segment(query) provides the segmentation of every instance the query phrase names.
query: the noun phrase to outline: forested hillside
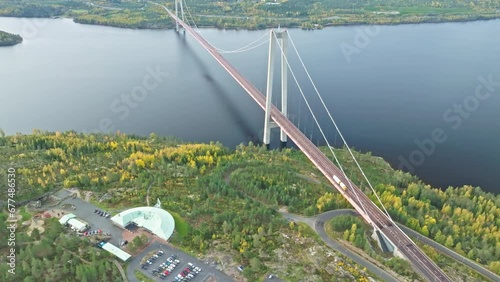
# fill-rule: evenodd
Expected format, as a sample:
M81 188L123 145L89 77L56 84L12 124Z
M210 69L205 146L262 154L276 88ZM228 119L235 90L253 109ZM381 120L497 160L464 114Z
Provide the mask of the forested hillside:
M22 42L23 40L21 36L15 34L11 34L6 32L0 31L0 46L10 46L15 45Z
M276 212L281 207L298 214L311 215L333 209L350 207L340 194L335 192L301 152L291 149L268 151L261 147L240 145L233 151L218 143L204 144L186 144L174 138L159 137L153 134L146 138L118 133L113 135L86 135L73 132L49 133L36 131L32 134L0 137L0 188L6 189L6 172L8 167L15 167L18 175L17 202L33 198L64 187L76 187L94 192L97 196L110 195L102 204L111 210L145 204L148 187L150 187L150 199L160 198L165 208L179 215L179 219L185 221L186 229L172 241L181 247L203 253L226 252L238 262L249 266L244 273L251 281L271 269L299 280L306 275L326 279L328 275L320 264L308 269L302 266L312 264L310 255L302 250L321 245L304 225L290 225ZM431 188L409 174L393 170L381 159L367 154L355 153L394 219L500 273L500 197L469 186L440 190ZM335 149L341 161L346 165L347 173L374 199L354 168L345 149ZM296 245L280 234L290 234L306 240L302 245ZM365 279L368 275L358 268L351 268L358 279ZM290 267L300 269L291 273L281 267ZM277 253L288 259L284 266ZM5 204L6 194L1 194L0 199ZM316 256L328 263L327 257Z
M3 257L0 266L0 281L21 281L25 282L46 281L65 281L69 282L78 281L94 281L119 282L123 280L119 273L117 268L111 261L115 259L110 253L98 251L98 249L92 246L87 238L84 239L68 234L64 227L54 218L46 219L45 229L42 235L37 228L29 235L24 232L18 232L16 235L16 242L17 246L15 269L14 273L9 272L10 267ZM0 225L2 238L9 238L5 231L9 229L5 223L6 214L0 212ZM7 240L2 240L1 250L3 255L7 254L4 244Z
M499 0L471 1L451 0L433 1L411 0L375 0L371 1L353 0L332 1L328 0L274 0L256 1L252 0L230 1L196 0L185 0L185 8L187 21L198 26L212 26L220 28L234 28L259 29L278 26L299 27L310 29L333 25L356 24L389 24L478 20L500 18L500 4ZM161 8L146 1L118 0L97 0L92 2L81 0L66 1L60 0L41 1L29 0L10 0L0 2L0 16L29 17L46 17L63 16L72 17L77 22L81 23L136 28L163 28L172 27L172 22ZM169 1L155 1L172 9L174 0Z

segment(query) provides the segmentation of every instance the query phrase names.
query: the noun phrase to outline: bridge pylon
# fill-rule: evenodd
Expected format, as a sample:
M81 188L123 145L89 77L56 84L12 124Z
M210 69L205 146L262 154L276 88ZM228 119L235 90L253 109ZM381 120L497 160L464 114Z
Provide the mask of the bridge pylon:
M175 16L179 19L180 19L185 22L185 17L183 7L183 0L175 0ZM176 19L176 31L179 32L179 27L180 29L179 23ZM181 16L178 15L179 10L180 10ZM185 29L184 32L185 34Z
M288 77L286 55L288 36L287 30L278 30L280 31L270 30L268 65L267 78L266 96L265 119L263 141L267 148L269 147L271 136L271 129L279 126L271 120L271 116L273 88L274 66L276 44L278 41L281 47L281 58L281 107L280 111L288 118L287 104L288 100L287 75ZM280 131L281 148L286 147L287 139L287 135L282 128Z

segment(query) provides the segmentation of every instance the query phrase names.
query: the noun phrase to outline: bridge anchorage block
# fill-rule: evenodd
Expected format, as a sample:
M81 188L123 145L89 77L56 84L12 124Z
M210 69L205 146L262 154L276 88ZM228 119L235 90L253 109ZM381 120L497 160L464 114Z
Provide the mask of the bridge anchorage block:
M377 243L380 249L385 253L391 253L396 257L403 258L401 259L406 259L403 254L399 251L398 247L388 239L384 235L383 233L376 229L375 228L372 234L372 237Z

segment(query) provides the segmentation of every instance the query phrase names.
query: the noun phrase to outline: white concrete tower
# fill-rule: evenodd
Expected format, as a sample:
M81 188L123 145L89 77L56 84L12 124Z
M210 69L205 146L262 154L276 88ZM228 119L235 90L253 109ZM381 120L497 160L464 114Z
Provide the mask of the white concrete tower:
M265 121L264 128L263 142L268 149L269 147L271 136L271 129L278 126L271 120L271 112L273 89L274 65L274 59L276 42L278 39L282 50L281 55L281 112L288 118L287 105L287 96L288 91L287 86L287 63L285 59L286 54L288 37L287 30L277 31L271 30L270 33L268 67L266 95ZM286 147L287 137L286 133L281 128L280 132L281 148Z
M185 17L183 9L183 0L175 0L175 16L183 21L185 21ZM176 30L178 33L179 29L179 24L177 20L176 22ZM179 17L178 13L179 9L181 13L181 16ZM185 31L184 32L185 34Z

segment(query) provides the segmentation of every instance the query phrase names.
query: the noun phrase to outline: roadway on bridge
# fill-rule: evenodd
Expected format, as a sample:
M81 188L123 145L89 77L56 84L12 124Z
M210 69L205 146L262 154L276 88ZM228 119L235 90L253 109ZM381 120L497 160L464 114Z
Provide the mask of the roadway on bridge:
M326 233L324 225L318 223L320 222L325 223L337 216L342 215L350 215L359 216L355 209L341 209L339 210L333 210L311 217L305 217L293 214L285 213L281 213L285 218L305 223L315 230L325 242L334 249L342 253L352 259L359 264L365 267L372 272L376 274L385 281L399 281L397 280L390 280L395 278L381 269L377 271L378 266L375 265L347 249L343 248L343 246L331 239ZM407 227L401 224L397 223L400 228L408 235L413 237L425 244L433 248L437 251L446 255L452 259L474 270L492 281L500 281L500 276L497 275L479 264L463 256ZM329 244L329 241L333 241L334 244ZM342 249L344 249L348 252L343 253ZM356 256L360 257L357 260Z
M399 227L408 235L413 237L425 244L430 246L439 252L443 253L458 262L461 263L474 270L485 277L493 281L500 281L500 276L496 274L477 263L463 256L440 244L403 225L398 223Z
M393 224L391 219L374 204L357 186L344 176L343 172L310 141L290 120L273 105L271 109L271 118L287 135L294 143L326 177L334 186L351 204L365 220L376 228L390 241L397 247L399 253L408 260L417 273L424 277L429 281L452 282L441 269L420 250L409 238L406 234ZM212 46L198 33L164 6L160 5L164 8L169 15L176 21L197 41L209 52L212 56L235 80L254 100L264 110L266 97L247 79L241 74ZM348 189L344 190L334 179L334 176L338 177L342 183L347 184Z
M355 210L347 209L336 210L321 214L314 217L305 217L293 214L285 213L281 213L286 219L305 223L313 229L329 247L351 259L356 263L364 267L383 281L388 282L400 282L397 278L383 269L363 257L357 254L331 238L327 235L323 224L318 224L321 222L326 222L333 217L341 215L354 215L356 214Z

